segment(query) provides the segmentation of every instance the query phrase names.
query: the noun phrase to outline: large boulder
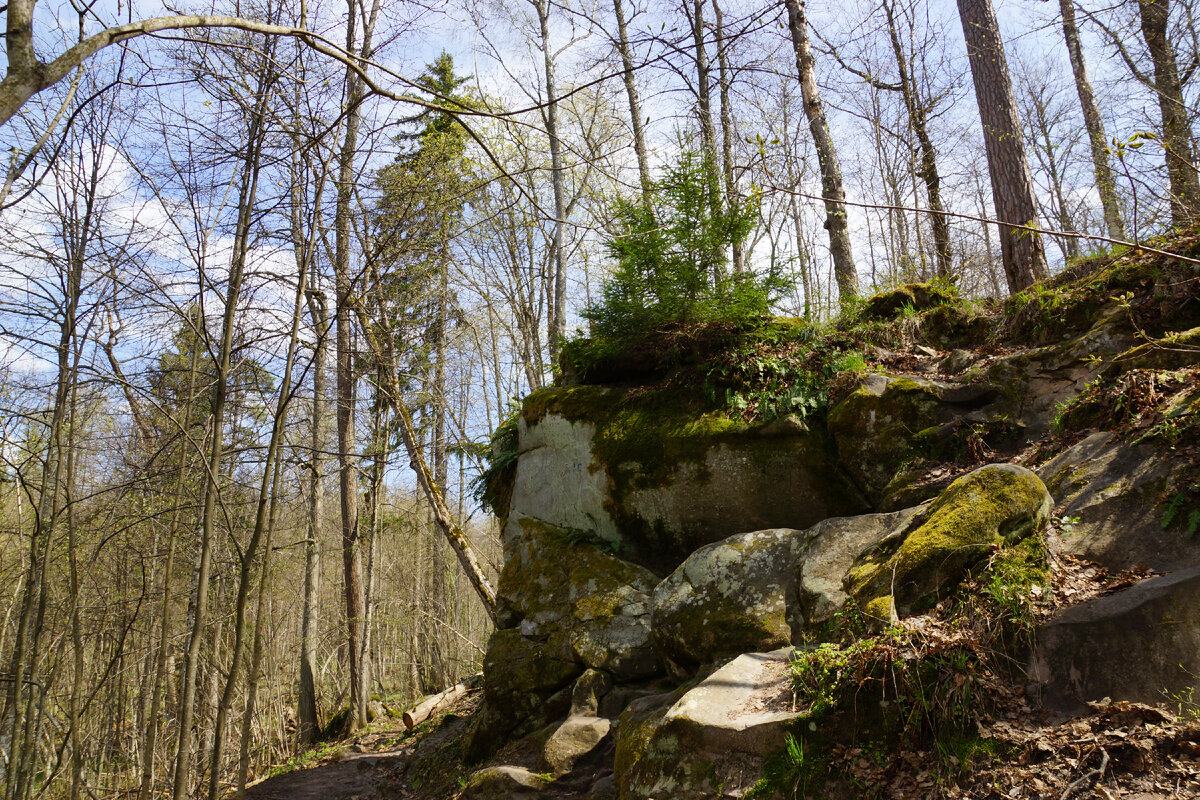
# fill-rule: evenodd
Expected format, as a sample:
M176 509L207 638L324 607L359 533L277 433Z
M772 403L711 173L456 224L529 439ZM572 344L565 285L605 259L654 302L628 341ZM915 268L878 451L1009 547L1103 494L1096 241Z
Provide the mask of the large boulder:
M652 627L653 640L664 657L682 671L727 656L753 651L771 651L798 640L804 631L831 618L845 603L843 580L858 556L905 526L917 509L889 514L873 514L828 519L806 530L775 529L736 535L698 550L655 588Z
M484 661L484 709L472 735L469 756L484 757L511 732L541 726L567 713L574 698L568 685L588 669L622 680L639 680L663 673L663 664L651 641L651 593L659 579L645 568L620 559L579 531L569 531L513 512L505 528L507 558L499 580L497 595L498 620L501 627L490 638Z
M1014 543L1038 531L1048 520L1053 501L1043 482L1031 471L1012 464L990 464L957 479L907 525L861 556L844 581L848 592L870 616L886 620L905 615L930 604L959 583L968 570L987 557L995 546Z
M790 529L773 529L737 535L697 550L655 589L652 634L659 651L673 664L689 666L714 660L721 656L760 650L773 650L789 644L794 636L787 612L793 592L797 562L809 543L809 533Z
M791 685L787 650L770 653L742 654L685 693L664 710L647 702L621 719L615 774L621 797L630 800L669 798L673 800L711 800L740 797L762 777L764 758L783 748L789 725L800 716L790 710Z
M844 465L873 504L880 505L890 484L903 464L921 454L931 440L948 435L967 418L995 399L996 392L986 384L953 384L910 376L870 373L863 376L857 387L829 411L828 426ZM977 413L972 419L981 423L985 418Z
M666 574L698 548L741 531L779 527L805 528L827 517L867 511L867 503L842 470L828 436L792 418L760 426L703 411L697 399L679 391L578 386L540 390L526 398L519 424L519 454L511 504L512 512L564 528L586 531L618 547L622 557Z
M568 713L571 701L570 685L585 669L573 658L568 640L560 632L544 637L525 636L519 628L496 630L489 639L483 665L483 708L470 734L465 754L468 761L476 761L493 753L510 734L527 732Z
M650 571L606 551L603 544L586 532L567 530L515 513L510 514L505 531L507 557L498 583L497 600L499 624L519 628L526 636L553 636L565 641L572 659L585 667L603 669L620 679L637 679L660 674L662 666L650 640L651 594L659 579Z
M1119 593L1093 599L1066 609L1038 630L1028 672L1043 703L1052 710L1070 713L1083 710L1086 702L1106 698L1153 703L1200 696L1200 566L1145 580Z
M544 788L550 783L545 776L537 775L523 768L512 766L494 766L477 771L468 778L457 800L526 800L541 796Z
M1056 501L1055 514L1066 521L1054 543L1055 550L1095 561L1110 570L1119 571L1141 564L1162 571L1200 565L1200 540L1187 534L1185 525L1163 525L1165 506L1170 498L1171 488L1192 482L1185 474L1191 466L1168 449L1149 444L1129 445L1110 432L1098 432L1075 444L1037 470Z
M1025 440L1032 441L1048 431L1063 404L1076 396L1104 370L1105 357L1121 353L1134 341L1127 313L1118 307L1103 310L1090 329L1079 335L1072 335L1060 343L1016 351L991 360L968 374L968 378L985 382L997 389L1000 399L987 411L992 415L1001 414L1021 428Z

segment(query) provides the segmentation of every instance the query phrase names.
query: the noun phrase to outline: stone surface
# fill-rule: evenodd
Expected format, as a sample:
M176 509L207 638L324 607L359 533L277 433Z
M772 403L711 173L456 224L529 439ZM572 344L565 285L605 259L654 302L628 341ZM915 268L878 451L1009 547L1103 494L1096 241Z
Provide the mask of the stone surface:
M986 385L959 385L910 376L870 373L864 375L858 387L831 410L828 419L829 430L835 441L843 464L870 500L878 506L901 465L919 453L918 436L924 431L934 431L940 426L952 423L971 411L982 408L995 398L996 392Z
M570 683L583 671L583 666L573 659L568 643L562 635L540 638L525 636L519 628L496 630L490 637L483 664L483 685L484 707L471 733L467 748L467 760L476 760L488 756L503 743L504 738L532 719L536 722L548 722L557 711L553 698L561 694L563 715L570 708Z
M577 762L591 753L609 736L611 725L610 720L594 716L570 716L551 734L543 747L543 761L548 770L557 776L571 772Z
M1119 309L1108 309L1085 334L1072 337L1062 343L1014 352L991 361L973 377L984 380L999 391L1001 398L989 411L993 414L1004 414L1024 429L1024 439L1031 441L1048 430L1062 403L1074 397L1102 371L1104 362L1100 357L1114 355L1127 349L1132 341L1126 315Z
M781 647L791 642L792 632L787 609L793 593L797 562L810 541L809 533L790 529L773 529L738 535L699 549L655 588L652 627L653 640L661 653L674 665L692 665L709 662L720 656Z
M519 456L512 495L511 512L566 529L579 529L618 546L622 556L665 575L699 547L743 531L776 527L804 528L827 517L867 511L866 502L840 467L831 440L821 431L811 431L800 420L788 419L757 426L694 410L676 393L646 393L584 386L541 390L527 397L519 425Z
M907 525L861 556L846 578L846 590L870 616L884 620L908 614L931 603L958 584L970 568L985 558L996 545L1016 542L1038 531L1048 521L1053 500L1041 480L1031 471L1013 464L994 464L980 468L955 480L931 504L910 520Z
M604 671L593 669L588 669L577 679L573 688L572 693L570 716L597 716L601 699L609 693L613 684L611 675Z
M1200 692L1200 566L1145 580L1119 593L1098 598L1068 608L1038 630L1028 674L1043 702L1050 709L1070 713L1084 710L1085 701L1107 698L1153 703L1168 702L1170 697L1181 692Z
M477 771L469 777L457 800L524 800L541 796L547 781L523 768L511 766L496 766Z
M907 528L920 509L912 508L887 514L871 514L826 520L809 531L810 543L801 560L796 578L797 609L792 619L794 626L810 627L830 620L844 605L848 597L845 591L844 579L860 555Z
M603 470L594 469L595 459L591 447L597 428L590 422L569 420L557 414L547 414L532 425L522 418L518 423L519 459L510 508L518 515L540 519L561 528L587 530L606 541L619 542L622 538L606 506L608 495L608 480Z
M1187 479L1182 475L1189 465L1174 457L1171 451L1151 445L1127 445L1111 433L1098 432L1074 445L1037 470L1056 501L1055 515L1069 520L1054 543L1055 550L1092 560L1115 572L1143 564L1157 570L1172 570L1200 564L1200 539L1188 536L1183 525L1164 528L1161 521L1169 487Z
M627 718L622 716L622 742L618 744L616 776L622 799L633 800L670 797L674 800L711 800L740 797L762 777L763 757L782 748L787 727L798 715L787 709L791 693L786 650L772 653L743 654L706 678L662 712L653 706L641 710L631 709L628 719L629 731L624 730Z
M572 540L577 534L513 512L506 525L507 557L499 579L497 595L498 616L502 625L518 627L528 636L561 635L569 645L572 658L587 667L603 669L622 679L633 679L660 674L662 665L650 641L650 593L659 580L653 573L601 549L590 541Z

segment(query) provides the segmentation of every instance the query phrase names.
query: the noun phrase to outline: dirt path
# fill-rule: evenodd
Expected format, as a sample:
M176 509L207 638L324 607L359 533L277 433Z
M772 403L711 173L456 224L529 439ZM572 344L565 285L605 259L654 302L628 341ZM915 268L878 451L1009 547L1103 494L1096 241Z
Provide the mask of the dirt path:
M374 730L348 744L349 751L330 761L270 778L247 788L246 796L251 800L375 800L380 784L398 769L402 768L412 752L415 741L409 740L390 748L385 745L396 741L404 728Z

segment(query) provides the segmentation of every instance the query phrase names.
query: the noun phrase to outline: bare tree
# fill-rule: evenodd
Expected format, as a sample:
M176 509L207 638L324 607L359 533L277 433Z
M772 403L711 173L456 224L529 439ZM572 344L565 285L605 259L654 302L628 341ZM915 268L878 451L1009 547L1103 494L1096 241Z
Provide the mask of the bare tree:
M1041 237L1026 226L1035 225L1037 218L1032 181L1025 153L1024 141L996 17L990 0L958 0L958 7L965 38L982 126L996 214L999 221L1002 259L1010 291L1015 294L1048 275Z
M858 278L852 254L841 169L815 77L814 61L808 34L804 0L785 0L789 30L795 54L795 62L801 86L804 107L817 152L822 179L823 200L826 210L826 227L828 231L835 278L838 286L840 301L844 307L859 295Z
M1108 142L1098 103L1088 74L1075 14L1074 0L1059 0L1064 38L1089 140L1091 158L1098 192L1101 200L1106 228L1109 236L1116 239L1125 239L1125 232L1116 190L1116 182L1109 158Z

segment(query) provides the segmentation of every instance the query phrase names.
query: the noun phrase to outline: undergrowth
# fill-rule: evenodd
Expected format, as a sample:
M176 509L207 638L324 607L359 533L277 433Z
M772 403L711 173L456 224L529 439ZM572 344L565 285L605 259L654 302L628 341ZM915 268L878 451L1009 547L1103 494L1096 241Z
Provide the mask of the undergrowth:
M1007 696L1004 688L1018 668L1034 627L1036 604L1048 598L1050 577L1042 542L1031 536L1017 545L997 550L984 568L928 615L909 618L869 635L869 622L855 605L849 604L821 634L822 638L798 649L791 663L794 698L803 713L784 750L767 761L763 777L750 796L766 797L781 791L786 797L818 797L826 781L848 782L858 797L872 797L879 787L859 786L831 755L842 732L850 731L864 739L855 745L856 752L870 752L883 763L893 762L906 750L930 749L939 756L943 781L965 775L973 758L996 753L997 744L978 735L978 720L996 710Z

